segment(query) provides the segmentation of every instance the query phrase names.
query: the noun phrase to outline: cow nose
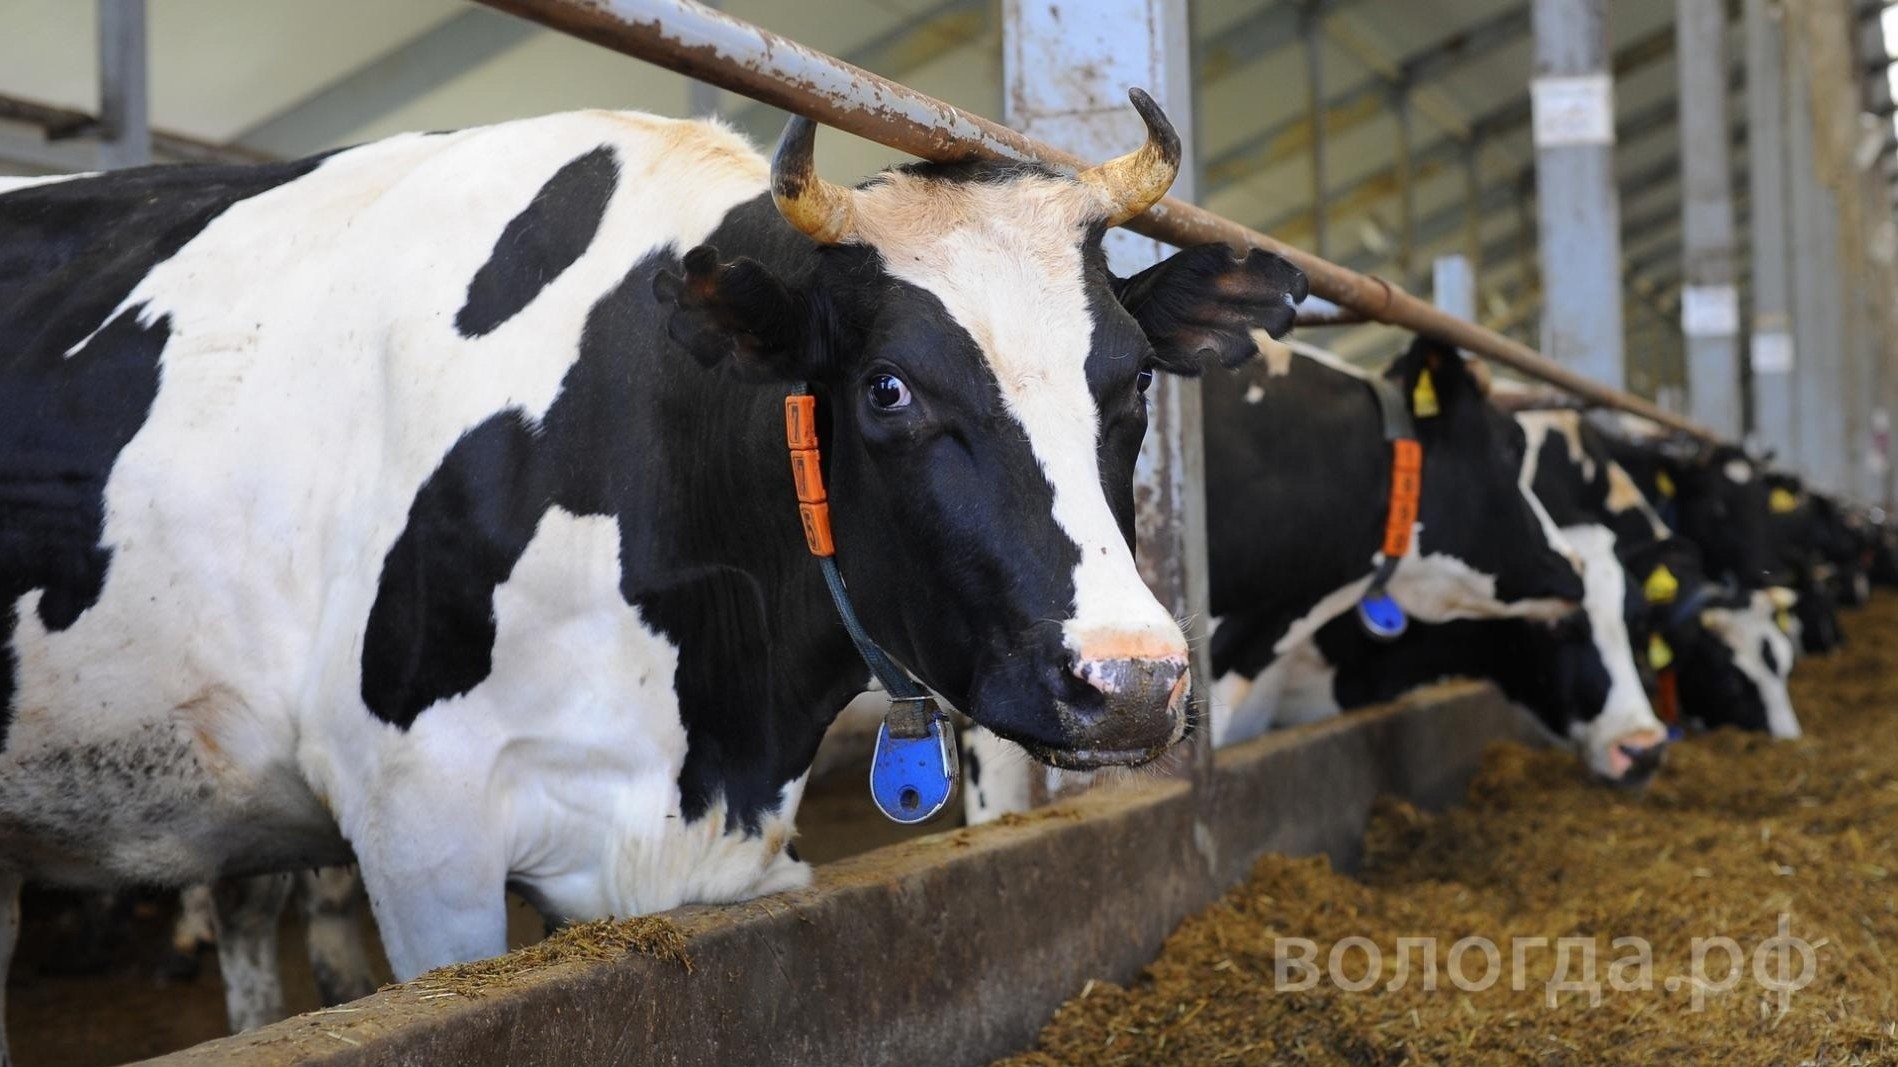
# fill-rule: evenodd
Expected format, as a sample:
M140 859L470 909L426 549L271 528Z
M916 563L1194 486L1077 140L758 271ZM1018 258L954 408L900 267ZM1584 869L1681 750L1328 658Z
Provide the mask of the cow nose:
M1077 721L1070 723L1077 747L1091 750L1104 763L1140 762L1157 754L1182 735L1190 689L1190 677L1185 656L1155 658L1075 658L1070 673L1103 697L1098 713L1076 712Z
M1644 730L1620 739L1610 753L1610 771L1613 784L1628 787L1640 787L1648 782L1663 763L1668 743L1666 736L1650 730Z

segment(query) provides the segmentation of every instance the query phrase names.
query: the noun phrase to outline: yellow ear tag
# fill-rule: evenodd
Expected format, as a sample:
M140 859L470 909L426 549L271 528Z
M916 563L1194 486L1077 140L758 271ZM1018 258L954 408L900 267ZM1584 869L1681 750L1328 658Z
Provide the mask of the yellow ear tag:
M1656 488L1663 497L1673 498L1676 494L1676 486L1671 477L1665 470L1656 471L1655 482Z
M1429 370L1424 368L1420 373L1413 390L1412 401L1413 413L1416 418L1430 418L1440 414L1440 406L1433 379Z
M1679 584L1676 578L1664 564L1656 567L1647 578L1644 587L1644 597L1652 604L1664 604L1673 602L1678 592Z
M1650 666L1655 670L1664 670L1673 663L1674 655L1672 649L1664 639L1657 633L1650 637L1647 655Z
M1782 487L1775 487L1769 495L1769 509L1776 514L1783 514L1795 511L1799 506L1798 497L1792 492Z
M1775 616L1776 625L1781 629L1783 633L1790 635L1793 623L1790 613L1787 609L1780 609Z

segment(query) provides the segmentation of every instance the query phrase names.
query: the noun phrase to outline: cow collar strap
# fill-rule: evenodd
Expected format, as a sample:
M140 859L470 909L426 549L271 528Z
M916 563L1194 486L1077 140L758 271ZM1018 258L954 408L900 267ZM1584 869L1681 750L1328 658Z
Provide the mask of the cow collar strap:
M1421 485L1422 450L1408 406L1395 387L1382 378L1368 376L1365 380L1378 404L1383 439L1392 446L1392 466L1384 538L1372 581L1356 607L1360 623L1372 637L1392 641L1406 632L1408 621L1403 609L1387 591L1387 586L1408 550L1418 516Z
M836 610L858 653L889 696L891 704L877 736L870 777L872 800L885 816L898 823L915 824L933 817L949 803L958 777L957 749L948 718L931 694L898 665L869 637L854 609L836 562L816 428L816 403L806 387L800 386L784 403L786 438L803 531L810 552L817 558Z
M1650 634L1647 657L1650 668L1654 671L1656 686L1654 708L1658 717L1667 725L1671 740L1677 740L1683 731L1683 726L1675 652L1660 631L1676 629L1710 603L1723 591L1703 582L1687 598L1678 598L1679 582L1664 564L1659 564L1650 574L1644 585L1644 595L1654 607L1668 607L1659 628Z

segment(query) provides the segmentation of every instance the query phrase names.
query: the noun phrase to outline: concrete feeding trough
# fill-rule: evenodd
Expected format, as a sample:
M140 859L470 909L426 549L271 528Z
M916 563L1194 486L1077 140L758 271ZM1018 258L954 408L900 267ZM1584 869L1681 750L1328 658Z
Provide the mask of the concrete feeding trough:
M1091 979L1124 980L1138 973L1180 921L1241 880L1262 853L1328 854L1342 867L1354 866L1373 799L1390 793L1427 808L1458 800L1488 743L1504 739L1540 744L1547 735L1489 685L1454 683L1426 689L1397 704L1255 739L1217 752L1209 790L1197 797L1183 779L1154 779L1096 791L1031 814L915 839L819 867L812 887L733 906L680 908L668 915L682 933L691 965L641 954L528 969L474 992L446 993L422 980L362 1000L145 1062L169 1065L572 1064L885 1063L981 1063L1028 1046L1056 1007Z

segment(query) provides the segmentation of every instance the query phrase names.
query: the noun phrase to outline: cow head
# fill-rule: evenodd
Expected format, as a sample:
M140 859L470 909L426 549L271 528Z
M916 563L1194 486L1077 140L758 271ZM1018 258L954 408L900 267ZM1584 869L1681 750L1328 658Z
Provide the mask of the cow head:
M1643 783L1659 765L1666 743L1666 728L1656 715L1642 683L1640 666L1634 660L1634 641L1644 604L1640 590L1617 556L1613 531L1600 524L1565 527L1562 532L1582 556L1586 596L1584 602L1585 628L1576 620L1556 644L1564 661L1598 665L1606 687L1588 689L1587 703L1573 703L1565 726L1568 736L1578 744L1590 769L1600 777L1621 784Z
M1656 676L1672 670L1682 720L1706 729L1726 725L1793 738L1801 733L1786 682L1794 656L1793 642L1775 621L1783 607L1792 605L1791 594L1781 589L1749 592L1712 583L1705 577L1696 547L1680 538L1670 537L1626 554L1625 561L1645 609L1630 633Z
M877 641L973 719L1052 765L1082 768L1150 761L1187 732L1188 654L1180 625L1143 584L1132 557L1134 466L1147 425L1147 394L1157 372L1195 375L1207 356L1234 363L1252 353L1251 327L1284 333L1307 285L1288 261L1259 251L1238 257L1223 245L1188 249L1126 281L1110 275L1100 242L1105 230L1135 217L1163 196L1177 170L1180 142L1158 107L1137 89L1132 96L1150 134L1140 150L1078 175L1030 164L976 163L896 167L852 189L831 185L813 173L813 125L794 117L773 159L772 188L782 218L819 246L798 276L785 276L747 258L728 262L704 245L685 255L683 277L661 276L658 295L674 305L669 333L705 364L734 364L749 379L808 383L817 401L838 563L863 622Z
M1385 373L1407 399L1424 458L1417 565L1393 587L1406 607L1433 621L1463 618L1506 617L1552 620L1568 615L1584 595L1576 557L1521 477L1525 437L1515 422L1488 402L1488 374L1442 342L1420 337Z
M1785 568L1774 558L1769 506L1770 489L1758 464L1736 445L1703 446L1688 460L1671 464L1674 483L1678 486L1679 530L1701 548L1710 574L1730 578L1749 589L1785 583Z
M1796 652L1791 638L1774 622L1782 604L1792 599L1785 589L1770 590L1732 591L1716 599L1698 614L1699 627L1712 639L1685 645L1680 668L1682 709L1706 728L1728 725L1767 733L1778 738L1798 738L1802 732L1786 683Z

